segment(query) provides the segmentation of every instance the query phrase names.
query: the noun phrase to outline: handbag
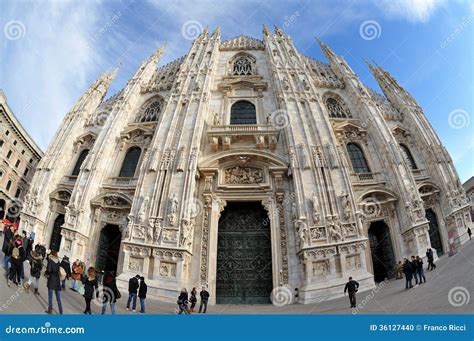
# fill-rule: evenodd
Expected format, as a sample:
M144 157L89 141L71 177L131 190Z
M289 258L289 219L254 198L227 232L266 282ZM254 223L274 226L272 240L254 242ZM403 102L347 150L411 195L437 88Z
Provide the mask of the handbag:
M84 286L82 286L78 289L78 293L81 295L84 295L85 294L85 290Z

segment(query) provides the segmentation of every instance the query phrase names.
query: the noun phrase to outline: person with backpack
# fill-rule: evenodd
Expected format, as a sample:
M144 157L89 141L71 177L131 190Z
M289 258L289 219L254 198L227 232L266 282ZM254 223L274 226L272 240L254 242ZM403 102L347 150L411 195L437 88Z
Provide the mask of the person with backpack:
M106 313L107 304L109 304L111 309L111 313L115 315L115 304L117 300L121 298L120 292L117 287L114 273L111 271L104 274L103 280L103 287L102 316Z
M140 300L140 313L145 313L145 302L147 291L147 286L145 282L145 279L142 275L140 278L140 284L138 292L138 296Z
M9 270L9 274L7 284L10 288L12 282L18 286L21 282L21 262L19 249L15 246L12 250L11 256L9 260L10 267Z
M65 290L66 286L66 280L70 280L69 279L71 276L71 268L69 260L70 259L66 256L64 256L60 264L61 268L65 270L66 276L61 282L62 291L63 290Z
M59 313L63 315L63 310L61 300L61 295L60 262L56 251L52 250L47 259L47 268L45 273L45 277L47 277L48 299L48 308L45 312L48 314L53 314L53 292L55 293L56 299L58 305Z
M39 288L39 280L43 266L43 259L41 255L37 252L33 251L31 254L30 278L31 283L32 282L33 286L35 289L34 293L38 295L39 295L38 286Z
M140 275L137 274L136 276L129 279L129 284L128 289L129 295L126 308L127 311L130 310L130 305L132 302L132 311L135 312L136 310L137 294L139 287L139 283Z
M98 281L96 277L96 272L94 267L90 267L87 271L87 277L84 277L82 282L84 285L84 293L83 295L85 300L86 306L84 313L85 314L91 314L91 306L90 304L95 294L97 298L99 294L98 289Z

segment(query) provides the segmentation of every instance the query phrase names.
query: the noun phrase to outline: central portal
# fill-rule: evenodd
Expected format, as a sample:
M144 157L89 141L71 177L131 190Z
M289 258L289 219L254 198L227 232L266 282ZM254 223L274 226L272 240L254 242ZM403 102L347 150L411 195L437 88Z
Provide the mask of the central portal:
M272 289L272 258L270 224L267 214L260 202L228 202L226 207L219 220L218 231L218 242L216 288L216 300L218 304L265 304L270 303L270 297Z

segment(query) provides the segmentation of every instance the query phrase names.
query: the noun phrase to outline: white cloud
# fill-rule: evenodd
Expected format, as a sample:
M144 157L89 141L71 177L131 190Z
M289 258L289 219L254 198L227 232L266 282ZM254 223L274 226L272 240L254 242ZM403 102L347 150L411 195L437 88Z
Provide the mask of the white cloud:
M442 4L445 0L374 0L374 4L388 17L401 18L405 19L413 23L420 22L427 22L435 12Z

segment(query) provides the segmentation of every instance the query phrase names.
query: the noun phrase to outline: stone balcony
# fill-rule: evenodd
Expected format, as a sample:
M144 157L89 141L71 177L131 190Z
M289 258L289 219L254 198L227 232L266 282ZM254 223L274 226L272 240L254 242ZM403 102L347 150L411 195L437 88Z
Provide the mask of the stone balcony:
M136 187L138 181L138 177L111 177L106 180L103 185L104 188L115 189L132 189Z
M214 125L210 126L207 133L210 145L212 150L216 151L220 148L226 150L230 148L231 144L238 141L241 142L247 141L255 144L256 148L261 149L267 149L274 150L278 142L279 136L279 130L272 125L259 125L255 124L245 125L236 125Z
M351 173L351 179L353 184L356 185L360 185L364 186L368 185L381 184L385 183L385 179L382 173L377 173L369 172L367 173Z

